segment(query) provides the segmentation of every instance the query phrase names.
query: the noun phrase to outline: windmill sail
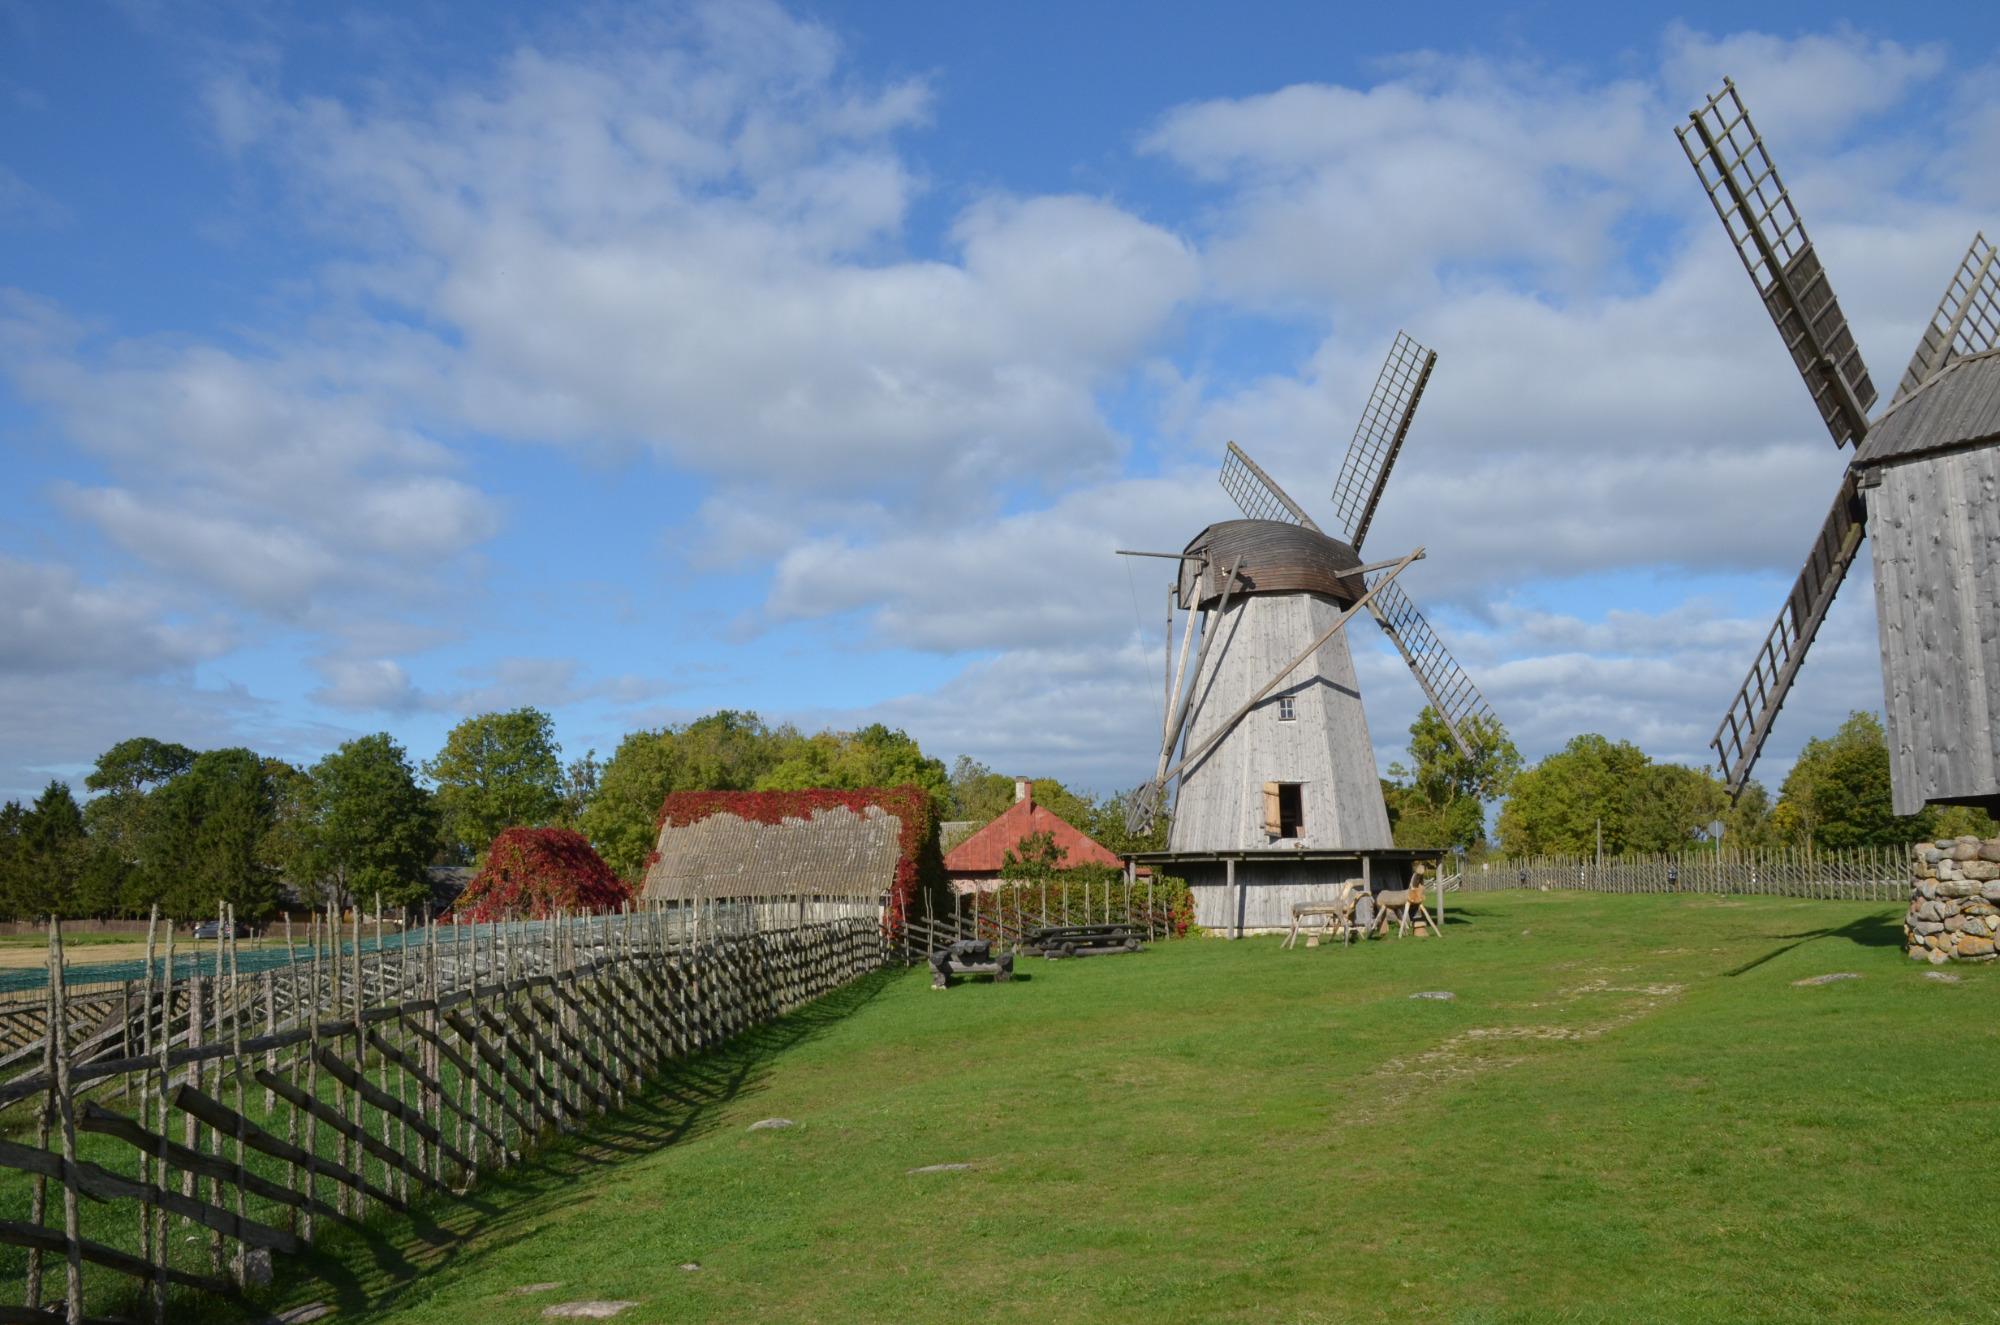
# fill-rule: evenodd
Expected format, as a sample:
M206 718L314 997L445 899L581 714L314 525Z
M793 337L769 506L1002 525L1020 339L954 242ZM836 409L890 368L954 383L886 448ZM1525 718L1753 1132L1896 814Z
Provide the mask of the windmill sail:
M1860 546L1865 529L1856 476L1848 472L1787 601L1712 742L1727 789L1732 798L1741 792L1808 650Z
M1319 527L1235 442L1230 441L1220 475L1220 483L1249 519L1272 520L1299 525L1318 531Z
M1377 621L1397 647L1422 688L1431 707L1443 718L1462 754L1469 758L1473 755L1464 727L1474 718L1497 723L1494 711L1399 585L1383 584L1371 602Z
M1978 233L1925 330L1895 395L1896 402L1955 360L1990 350L2000 343L2000 262L1994 246Z
M1802 222L1732 82L1726 80L1723 88L1689 116L1690 123L1675 131L1837 445L1858 444L1868 427L1867 413L1877 394L1853 337Z
M1358 423L1332 493L1336 535L1358 550L1361 546L1437 356L1399 330Z

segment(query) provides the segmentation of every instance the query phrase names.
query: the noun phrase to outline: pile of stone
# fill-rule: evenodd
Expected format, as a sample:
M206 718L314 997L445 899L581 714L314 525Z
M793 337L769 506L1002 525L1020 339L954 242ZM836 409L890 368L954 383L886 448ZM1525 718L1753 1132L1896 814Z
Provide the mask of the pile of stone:
M2000 936L2000 838L1987 840L1966 836L1918 844L1912 851L1913 885L1911 904L1905 923L1906 952L1913 958L1940 964L1954 960L1993 961Z

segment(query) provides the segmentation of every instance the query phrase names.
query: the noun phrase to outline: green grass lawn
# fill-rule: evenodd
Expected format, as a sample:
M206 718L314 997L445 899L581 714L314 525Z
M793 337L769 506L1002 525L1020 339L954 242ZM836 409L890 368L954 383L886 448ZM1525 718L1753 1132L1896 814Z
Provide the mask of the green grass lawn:
M552 1303L583 1298L636 1299L620 1321L1882 1321L1995 1319L1992 1276L1931 1239L1969 1237L1993 1207L1989 1136L2000 1020L2000 972L1972 968L1941 984L1899 953L1898 908L1814 901L1507 893L1472 896L1454 910L1447 939L1280 951L1276 940L1186 941L1131 958L1022 964L1026 979L931 992L925 972L880 973L681 1071L637 1108L482 1184L463 1205L325 1241L310 1262L282 1264L277 1304L330 1300L344 1322L525 1324ZM1811 988L1792 981L1836 970L1863 978ZM790 1131L746 1131L771 1115L797 1120ZM910 1168L954 1161L972 1170L911 1175ZM1412 1001L1418 990L1452 990L1455 1001Z

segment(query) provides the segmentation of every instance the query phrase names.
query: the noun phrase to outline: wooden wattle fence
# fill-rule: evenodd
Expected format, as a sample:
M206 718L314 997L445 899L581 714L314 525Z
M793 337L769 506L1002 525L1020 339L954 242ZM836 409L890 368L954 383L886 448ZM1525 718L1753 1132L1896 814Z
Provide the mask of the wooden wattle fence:
M960 940L985 939L1001 951L1020 948L1031 931L1043 926L1079 924L1125 924L1144 929L1148 938L1166 938L1185 934L1193 917L1183 882L1157 888L1150 877L1127 879L1114 876L1096 883L1001 882L991 889L952 896L948 906L929 896L921 908L913 908L892 944L894 955L909 964L921 963L932 952Z
M1456 888L1463 891L1489 891L1522 887L1624 893L1686 892L1885 902L1908 901L1911 884L1909 847L1864 847L1833 851L1804 848L1777 848L1745 852L1694 849L1683 853L1614 856L1554 855L1519 857L1466 868Z
M0 1283L25 1282L20 1306L0 1302L0 1322L188 1319L202 1294L232 1294L263 1277L270 1256L300 1252L324 1229L466 1190L482 1170L514 1164L543 1140L612 1110L667 1065L781 1015L879 966L891 956L878 904L860 899L766 898L743 902L706 901L528 923L436 927L400 946L363 951L360 918L318 926L296 964L243 977L231 940L214 943L207 969L188 976L171 962L105 1005L122 1025L76 1017L60 979L46 987L40 1033L7 1057L23 1070L0 1085L0 1122L11 1122L0 1157ZM61 970L61 928L50 926L50 970Z

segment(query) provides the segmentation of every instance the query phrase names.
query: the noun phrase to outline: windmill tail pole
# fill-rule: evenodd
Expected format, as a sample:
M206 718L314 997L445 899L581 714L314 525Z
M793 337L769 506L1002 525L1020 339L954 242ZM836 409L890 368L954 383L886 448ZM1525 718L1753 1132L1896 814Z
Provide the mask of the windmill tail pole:
M1168 727L1158 761L1154 783L1163 790L1169 776L1168 765L1175 747L1179 744L1191 711L1194 690L1199 686L1206 658L1213 643L1214 629L1225 617L1243 561L1239 556L1231 564L1225 577L1218 604L1203 630L1201 644L1196 654L1193 681L1185 693L1179 695L1177 706Z
M1179 656L1167 694L1167 702L1163 712L1163 747L1173 736L1173 726L1175 701L1182 691L1192 636L1199 612L1191 607L1186 616L1179 651Z
M1184 768L1204 755L1225 737L1235 725L1295 670L1309 659L1357 614L1371 604L1375 595L1392 583L1406 567L1424 555L1424 549L1419 547L1396 563L1328 628L1296 657L1283 667L1260 689L1233 713L1211 734L1158 779L1161 788Z

